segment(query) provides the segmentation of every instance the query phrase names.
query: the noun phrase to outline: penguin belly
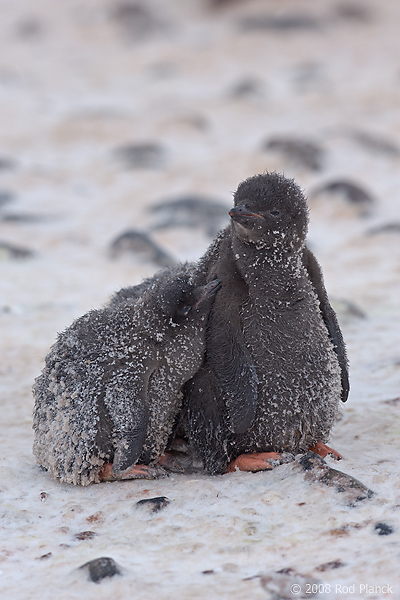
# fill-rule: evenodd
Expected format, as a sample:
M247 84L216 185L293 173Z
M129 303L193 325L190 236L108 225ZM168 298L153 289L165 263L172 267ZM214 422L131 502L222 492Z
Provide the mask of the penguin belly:
M297 453L305 451L317 441L326 442L337 415L341 391L341 373L339 363L325 325L316 308L316 299L304 298L291 305L268 302L262 305L250 301L243 307L242 316L244 341L253 358L258 378L258 406L253 423L245 433L235 438L235 453L272 451Z

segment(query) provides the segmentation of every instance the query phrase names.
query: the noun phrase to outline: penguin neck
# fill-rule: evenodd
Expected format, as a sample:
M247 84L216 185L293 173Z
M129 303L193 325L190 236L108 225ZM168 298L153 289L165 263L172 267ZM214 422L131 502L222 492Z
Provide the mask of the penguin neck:
M280 281L289 279L293 280L300 279L304 273L304 268L302 262L302 253L304 244L299 248L293 249L289 249L277 246L269 247L245 242L233 235L232 244L232 250L236 265L247 284L250 288L254 286L258 288L265 282L270 291L274 286L275 281L280 288Z

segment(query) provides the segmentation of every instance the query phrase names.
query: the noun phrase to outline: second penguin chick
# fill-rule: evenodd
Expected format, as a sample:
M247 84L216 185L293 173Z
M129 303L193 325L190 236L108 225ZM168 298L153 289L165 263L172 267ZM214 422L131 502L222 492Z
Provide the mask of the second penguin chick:
M349 389L346 351L336 316L330 305L318 263L305 244L308 225L308 209L305 197L295 182L276 173L267 173L249 178L240 184L235 194L235 206L230 210L231 224L220 234L199 264L206 278L220 277L222 289L213 306L208 322L205 361L198 373L185 386L186 417L189 440L203 460L206 470L213 474L226 472L230 462L245 454L252 455L248 462L249 471L265 467L265 453L297 453L324 446L336 418L340 399L346 401Z
M140 298L90 312L77 320L59 336L46 358L46 364L33 389L35 398L33 427L35 432L34 453L38 463L63 482L84 485L101 480L104 466L112 463L111 478L129 478L128 471L137 464L155 465L165 450L181 405L181 389L184 383L197 372L203 359L205 344L205 328L210 308L220 285L219 279L198 287L190 283L190 271L183 265L173 279L167 271L150 285Z

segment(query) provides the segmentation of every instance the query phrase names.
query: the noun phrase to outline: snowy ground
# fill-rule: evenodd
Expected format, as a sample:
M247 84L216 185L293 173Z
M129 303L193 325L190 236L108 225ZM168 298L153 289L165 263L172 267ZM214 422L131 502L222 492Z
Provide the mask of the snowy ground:
M319 598L400 598L400 397L400 227L368 233L382 225L400 223L400 74L398 30L400 6L397 0L330 1L271 0L223 2L201 0L132 2L121 0L0 0L0 245L0 280L1 366L0 597L6 600L100 598L176 599L229 598L233 600L309 597L319 583ZM276 169L296 178L310 198L311 215L310 244L323 267L327 288L338 310L351 362L351 394L330 443L346 457L340 464L329 464L358 479L376 493L350 507L346 494L307 478L296 463L280 466L271 473L173 476L160 481L137 481L76 488L54 482L35 465L31 451L31 386L57 333L92 307L101 307L112 292L157 270L156 264L126 254L112 261L108 253L112 240L129 227L149 231L153 219L147 207L159 201L197 193L231 206L231 195L240 181L265 169ZM153 231L150 237L177 260L198 257L211 240L200 227ZM290 136L315 143L319 166L266 146L271 139ZM343 195L315 193L324 184L343 179L355 181L374 201L348 202ZM81 565L101 556L113 557L122 573L95 585ZM128 164L118 147L155 143L139 164ZM138 499L166 496L171 502L158 513L136 505ZM32 255L18 258L8 245L32 251Z

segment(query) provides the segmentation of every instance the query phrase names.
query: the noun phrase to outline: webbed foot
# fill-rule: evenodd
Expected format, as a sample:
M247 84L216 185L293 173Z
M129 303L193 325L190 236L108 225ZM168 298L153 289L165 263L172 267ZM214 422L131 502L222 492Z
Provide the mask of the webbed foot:
M311 451L323 458L324 458L328 455L330 455L339 460L343 458L343 456L335 450L331 448L325 444L321 442L318 442L308 449Z
M288 453L265 452L263 453L252 453L239 455L229 466L226 472L233 472L237 470L251 472L255 472L263 470L270 470L283 463L294 461L294 456Z

